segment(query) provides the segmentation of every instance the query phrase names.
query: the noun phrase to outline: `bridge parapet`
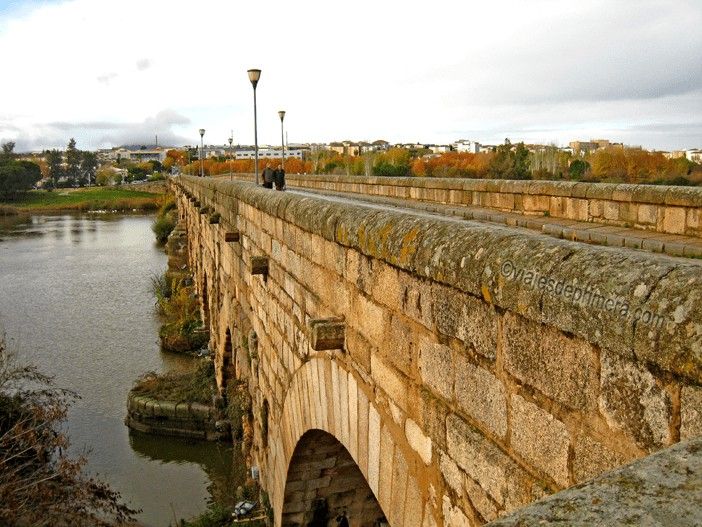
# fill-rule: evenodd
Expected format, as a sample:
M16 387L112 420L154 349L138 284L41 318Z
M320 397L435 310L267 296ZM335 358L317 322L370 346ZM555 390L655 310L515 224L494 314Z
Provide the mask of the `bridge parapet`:
M702 237L702 188L659 185L588 183L564 181L498 180L454 178L406 178L326 175L290 175L286 178L290 186L303 188L414 200L452 205L477 207L532 216L546 216L568 220L631 228L669 234ZM251 181L252 175L238 174L238 179Z
M192 264L211 316L213 342L221 363L226 331L255 332L258 346L238 359L241 372L249 370L256 416L265 408L273 427L259 423L254 443L254 462L260 465L280 522L284 502L287 469L298 441L310 429L322 429L341 442L359 467L392 525L450 524L463 518L478 524L627 461L702 432L699 404L702 395L702 274L698 262L601 247L585 246L501 227L380 210L265 190L246 183L184 177L177 179L180 208L188 226ZM310 321L317 319L344 319L345 349L315 351L310 342ZM188 196L220 214L220 224L212 225L198 213ZM267 276L251 275L250 260L256 256L269 258ZM419 497L423 511L412 510L409 496ZM225 242L226 232L239 232L238 242ZM392 480L392 493L381 487Z

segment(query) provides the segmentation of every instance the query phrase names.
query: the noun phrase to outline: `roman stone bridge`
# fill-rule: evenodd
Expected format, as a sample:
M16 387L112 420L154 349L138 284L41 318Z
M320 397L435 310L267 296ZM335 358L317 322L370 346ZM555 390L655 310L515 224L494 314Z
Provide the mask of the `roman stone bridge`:
M185 176L174 179L181 228L187 232L189 257L215 357L218 386L226 396L237 386L251 396L249 458L270 498L276 525L335 525L334 517L345 512L352 525L430 526L481 525L628 462L702 434L702 191L689 189L563 183L288 176L288 192L271 191L243 181Z

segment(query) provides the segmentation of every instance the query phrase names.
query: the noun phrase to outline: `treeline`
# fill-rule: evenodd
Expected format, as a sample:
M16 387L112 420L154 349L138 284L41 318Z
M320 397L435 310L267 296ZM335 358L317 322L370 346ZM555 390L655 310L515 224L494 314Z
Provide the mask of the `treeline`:
M702 185L702 166L684 158L668 159L663 153L628 147L612 146L582 155L573 154L552 145L530 150L522 143L514 144L506 140L489 152L473 153L448 152L436 155L425 149L395 148L380 152L372 152L357 156L346 156L330 150L314 151L306 161L291 157L285 160L285 169L288 174L302 173L399 177L409 176L428 177L557 180L599 182L689 185ZM233 173L250 173L254 171L254 160L205 159L203 163L205 175ZM199 161L187 163L186 152L170 151L162 167L170 169L176 165L182 173L196 175L200 173ZM277 165L281 159L259 159L259 170L263 169L266 164Z
M15 142L7 142L2 145L2 150L0 153L0 199L5 200L12 200L31 189L41 180L42 176L39 165L25 160L17 160L14 152Z
M95 177L98 166L97 153L89 151L82 151L77 148L75 139L71 138L64 153L57 149L48 150L44 152L47 168L47 180L43 188L81 187L95 182Z

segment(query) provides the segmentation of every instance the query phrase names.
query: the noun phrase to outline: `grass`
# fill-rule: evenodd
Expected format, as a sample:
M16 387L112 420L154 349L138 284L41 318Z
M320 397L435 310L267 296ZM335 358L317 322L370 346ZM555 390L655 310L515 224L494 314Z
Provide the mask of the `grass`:
M146 396L165 401L178 402L196 402L207 405L212 405L212 395L214 391L214 365L212 359L202 359L195 370L191 372L170 372L159 375L152 372L143 375L136 383L132 390L133 394Z
M14 207L0 204L0 217L5 216L11 216L16 215L18 214L18 210Z
M122 211L135 209L144 210L157 210L163 201L163 195L123 188L116 188L94 187L79 189L59 189L52 191L38 190L29 192L14 201L0 202L0 207L9 206L21 212L54 211L72 210L77 211L112 210Z

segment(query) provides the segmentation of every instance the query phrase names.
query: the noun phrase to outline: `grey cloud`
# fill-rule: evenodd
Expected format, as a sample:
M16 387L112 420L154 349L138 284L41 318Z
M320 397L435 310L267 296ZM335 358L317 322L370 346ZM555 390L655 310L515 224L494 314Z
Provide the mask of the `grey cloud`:
M136 65L136 66L139 71L143 71L151 67L151 62L148 58L144 58L137 60Z
M154 116L146 118L143 122L119 122L105 121L71 122L60 121L37 125L33 129L40 130L32 137L15 127L15 133L9 134L16 137L18 150L37 150L56 147L63 148L71 137L75 137L79 148L90 149L118 146L125 144L153 144L156 133L160 144L165 145L179 145L189 143L188 139L173 131L174 126L190 124L190 119L172 110L164 110ZM5 130L0 122L0 137Z
M702 23L702 5L688 2L664 3L649 1L632 5L628 3L608 3L603 10L559 20L557 27L534 27L533 31L511 36L509 42L479 57L468 57L463 63L443 73L459 81L459 88L448 97L455 98L467 95L477 101L495 104L589 101L644 100L689 93L702 88L702 33L698 29Z

